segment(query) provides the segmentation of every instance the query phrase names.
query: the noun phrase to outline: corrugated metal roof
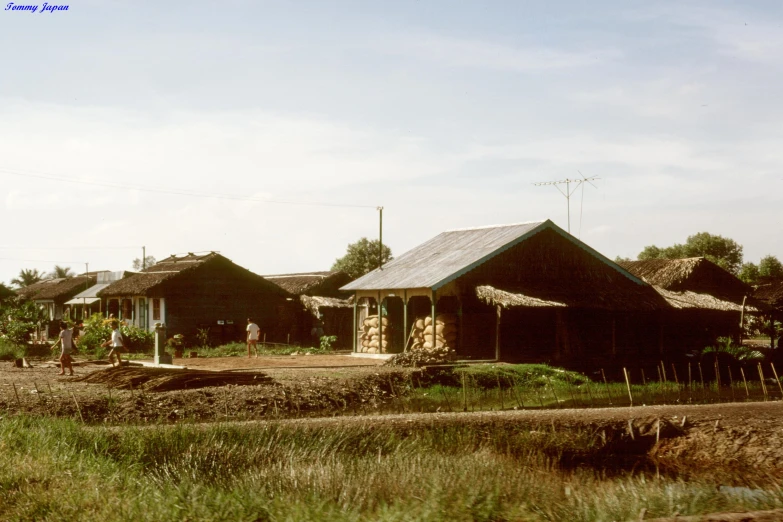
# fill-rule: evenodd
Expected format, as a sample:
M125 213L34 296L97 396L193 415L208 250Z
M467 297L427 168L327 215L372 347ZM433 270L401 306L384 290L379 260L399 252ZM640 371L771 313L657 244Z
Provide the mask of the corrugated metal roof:
M73 299L95 298L99 297L97 293L110 285L112 283L98 283L83 291L75 295Z
M377 269L340 289L346 291L388 289L423 288L438 288L501 252L515 245L551 221L547 220L534 222L453 230L446 231L389 262L381 270Z
M344 291L371 290L392 290L416 288L429 288L437 290L490 259L524 241L542 230L551 229L592 255L606 263L629 279L640 285L644 284L641 280L590 247L561 229L550 220L504 225L495 225L446 231L419 246L392 260L380 270L375 270L341 288Z

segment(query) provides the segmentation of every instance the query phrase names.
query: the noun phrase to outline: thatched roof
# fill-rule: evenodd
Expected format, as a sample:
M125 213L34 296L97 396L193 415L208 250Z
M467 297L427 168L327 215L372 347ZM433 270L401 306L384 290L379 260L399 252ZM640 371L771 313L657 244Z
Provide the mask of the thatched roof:
M769 279L761 282L753 293L753 297L777 309L783 309L783 278L779 279Z
M687 291L715 296L735 303L741 303L743 296L750 295L752 288L727 271L704 257L678 259L655 259L639 261L625 261L617 263L630 272L651 284L670 291L681 292Z
M376 269L342 288L346 291L369 290L398 290L414 288L428 288L436 290L544 231L551 231L598 260L619 275L639 284L643 284L640 280L590 247L559 228L550 220L545 221L471 228L446 231L392 260L381 269Z
M16 293L24 298L34 300L51 300L56 301L69 299L79 292L96 283L96 278L92 276L76 276L69 278L46 279L18 290Z
M524 295L520 293L513 293L497 289L491 286L485 285L476 288L476 294L479 299L491 305L498 305L505 308L514 307L542 308L559 307L567 307L565 303L553 301L548 301Z
M338 270L332 271L323 271L300 273L268 275L262 276L267 280L279 286L288 292L294 295L325 296L337 297L342 294L338 291L340 287L350 282L351 278L345 272Z
M306 309L314 316L320 316L320 308L349 308L353 306L353 298L345 299L326 297L301 295L300 300Z
M708 294L702 294L688 291L678 292L670 291L658 286L654 286L655 290L663 297L672 308L679 309L695 309L721 311L741 312L743 308L741 303L736 303L729 301L723 300ZM745 303L745 312L750 313L758 313L768 309L765 305L754 299L748 298Z
M178 277L212 263L224 263L244 272L251 277L275 290L281 294L286 294L283 290L271 283L265 281L262 277L236 265L226 258L214 252L204 255L190 254L182 256L171 256L158 262L154 265L141 272L134 273L118 281L112 283L97 294L101 297L115 297L141 295L146 295L150 292L155 290L165 283Z

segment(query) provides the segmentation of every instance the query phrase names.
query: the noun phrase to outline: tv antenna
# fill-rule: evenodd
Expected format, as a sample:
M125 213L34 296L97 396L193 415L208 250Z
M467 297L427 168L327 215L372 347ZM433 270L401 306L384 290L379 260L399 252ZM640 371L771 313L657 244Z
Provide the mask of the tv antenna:
M594 187L598 188L591 182L602 178L594 177L586 178L580 171L576 171L581 175L581 179L572 179L568 178L563 180L546 182L540 182L532 183L536 186L555 186L565 197L567 201L568 223L568 232L570 235L570 197L577 189L585 183L588 183ZM565 190L561 189L561 185L565 185ZM581 217L580 219L580 228L581 226Z

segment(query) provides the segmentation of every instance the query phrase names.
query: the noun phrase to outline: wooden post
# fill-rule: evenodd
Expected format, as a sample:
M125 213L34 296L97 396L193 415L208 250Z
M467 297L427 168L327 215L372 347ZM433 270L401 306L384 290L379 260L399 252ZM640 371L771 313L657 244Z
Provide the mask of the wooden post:
M432 288L431 299L431 304L432 326L432 348L437 348L436 322L436 308L437 298L436 291Z
M612 354L615 355L617 354L616 343L616 318L613 314L612 319Z
M379 342L378 349L377 353L384 353L383 348L383 321L382 323L383 318L382 313L382 304L381 291L378 291L378 320L379 338ZM433 330L434 328L434 321L433 323Z
M559 408L563 406L560 405L560 402L557 396L553 385L549 376L546 376L546 378L549 383L551 390L552 388L554 399L555 397L556 404L557 404Z
M602 377L606 388L609 401L609 404L612 405L612 398L611 394L605 374L605 373L602 367L601 371Z
M407 290L404 290L402 298L403 300L403 339L405 340L405 344L403 347L403 352L407 351L408 340L408 309Z
M84 423L84 421L79 404L72 390L71 392L70 392L76 405L78 413L82 423Z
M13 389L15 394L18 405L21 409L21 403L18 394L15 384L15 383L12 382Z
M746 377L744 371L744 370L741 366L740 371L741 369L741 374L743 379L744 385L746 392L746 398L748 398L750 397L749 390L747 383Z
M764 400L767 401L768 399L768 393L764 377L763 370L761 364L762 363L757 363L758 370L763 393L764 395Z
M733 382L733 378L730 365L728 365L727 368L730 381L730 385L732 396L732 402L736 402L735 393Z
M781 392L781 398L783 401L783 384L781 384L781 383L775 368L774 363L770 363L775 379L778 385Z
M496 311L496 322L495 353L495 360L500 360L500 347L499 340L500 332L501 310L501 306L497 304Z
M358 293L354 295L353 310L353 323L352 346L352 351L357 354L358 351L358 331L357 318L358 302L359 298Z
M630 382L629 376L627 371L625 367L623 367L623 371L625 378L628 392L630 401L630 406L633 406L633 399Z

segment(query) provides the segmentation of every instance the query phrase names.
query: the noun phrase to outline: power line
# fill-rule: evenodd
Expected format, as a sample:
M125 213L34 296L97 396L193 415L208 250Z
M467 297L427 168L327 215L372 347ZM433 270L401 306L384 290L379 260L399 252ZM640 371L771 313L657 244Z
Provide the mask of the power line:
M0 167L0 173L12 174L18 176L52 180L76 184L99 186L144 192L196 197L218 199L234 200L289 205L346 208L368 208L377 209L376 205L365 205L296 201L265 199L223 194L211 194L162 188L152 188L134 185L106 182L77 180L65 177L34 171L22 171Z
M140 246L116 247L102 247L98 246L94 247L42 247L34 246L36 247L28 246L8 246L0 245L0 250L6 249L33 250L93 250L97 251L108 250L124 250L141 248Z
M24 259L8 258L0 257L0 260L11 261L35 262L46 263L52 263L59 264L72 263L70 264L79 263L84 264L86 261L64 261L42 260Z

